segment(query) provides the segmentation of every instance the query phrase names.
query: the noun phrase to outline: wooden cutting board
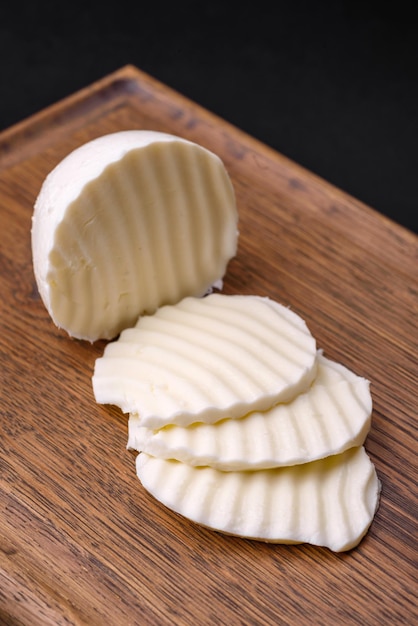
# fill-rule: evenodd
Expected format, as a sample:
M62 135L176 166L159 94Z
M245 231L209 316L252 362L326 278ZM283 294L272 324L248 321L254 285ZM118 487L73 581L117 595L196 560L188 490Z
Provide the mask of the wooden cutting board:
M128 66L0 134L0 400L1 422L0 455L0 623L18 625L151 625L410 624L418 622L415 598L417 521L416 464L418 321L418 240L416 236L133 67ZM240 251L227 270L224 292L267 295L290 307L304 317L325 354L370 380L374 402L373 425L365 444L383 485L380 506L366 539L353 551L341 554L308 545L290 546L272 545L222 535L196 525L164 508L144 491L135 475L134 456L127 451L127 418L116 409L95 404L90 380L96 358L102 354L105 342L92 344L73 340L53 325L38 295L32 269L30 239L32 207L46 174L71 150L90 139L114 131L134 128L166 131L196 141L221 156L234 182L240 216Z

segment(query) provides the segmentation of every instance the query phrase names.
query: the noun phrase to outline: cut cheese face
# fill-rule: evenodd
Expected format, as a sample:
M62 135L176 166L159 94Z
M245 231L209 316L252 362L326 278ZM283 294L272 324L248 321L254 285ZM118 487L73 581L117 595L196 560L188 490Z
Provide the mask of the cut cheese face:
M213 293L203 298L186 298L175 305L161 307L154 315L141 317L134 328L123 331L118 340L106 346L103 356L96 361L92 383L96 402L117 405L123 412L137 414L140 425L154 429L170 424L186 426L195 422L214 423L226 417L236 418L255 410L266 410L278 402L287 402L308 388L316 374L316 343L302 318L287 308L270 299L257 296L231 296Z
M210 466L223 471L263 469L305 463L342 452L349 448L363 445L370 428L372 401L368 381L342 367L338 369L334 363L319 353L317 376L309 389L290 402L278 404L264 412L253 412L239 419L225 419L213 424L196 423L186 427L170 425L157 431L141 426L141 420L135 413L130 416L128 426L128 447L161 458L178 460L194 466Z
M223 472L209 467L197 468L178 461L160 459L140 452L136 461L137 475L143 486L150 494L170 509L195 522L220 532L269 542L284 543L307 543L328 548L337 552L348 550L356 546L367 532L378 506L380 486L374 467L362 446L337 455L310 463L288 467L250 472Z
M90 340L114 338L123 329L134 325L140 314L153 312L161 305L175 303L187 296L201 296L222 280L229 260L236 254L238 235L238 217L233 187L222 161L213 153L198 145L175 136L157 132L140 130L118 132L98 138L78 148L57 165L45 180L35 204L32 228L32 247L34 271L40 295L55 324L64 329L73 337Z

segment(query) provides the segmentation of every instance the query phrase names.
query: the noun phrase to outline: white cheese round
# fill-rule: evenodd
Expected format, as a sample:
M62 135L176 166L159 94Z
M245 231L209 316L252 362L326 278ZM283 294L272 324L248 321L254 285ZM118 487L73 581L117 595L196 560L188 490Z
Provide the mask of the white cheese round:
M32 248L34 272L40 295L54 323L74 337L94 341L99 338L110 339L118 335L122 329L133 326L142 313L153 313L160 305L176 303L186 296L201 296L222 280L229 260L236 255L238 235L238 217L233 187L223 163L216 155L201 146L173 135L152 131L132 130L105 135L79 147L60 162L45 179L35 204L32 225Z

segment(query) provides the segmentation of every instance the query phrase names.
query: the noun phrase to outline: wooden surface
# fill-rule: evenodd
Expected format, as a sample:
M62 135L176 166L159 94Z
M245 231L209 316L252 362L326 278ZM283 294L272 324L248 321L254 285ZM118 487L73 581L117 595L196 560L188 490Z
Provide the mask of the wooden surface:
M132 67L123 69L0 135L0 400L1 422L0 455L0 623L18 625L74 625L339 624L417 624L416 581L417 496L416 492L418 237L375 212ZM373 425L365 446L375 465L383 486L380 506L368 535L356 549L343 555L310 546L278 546L224 536L198 526L174 514L152 499L136 479L133 455L126 451L127 419L117 409L96 405L90 383L95 359L102 354L104 343L91 344L72 340L54 326L37 294L31 263L30 232L33 202L48 171L76 146L105 133L134 127L166 131L194 140L222 157L234 183L240 215L240 243L237 257L230 263L223 291L267 295L291 307L304 317L324 352L370 380L374 402Z

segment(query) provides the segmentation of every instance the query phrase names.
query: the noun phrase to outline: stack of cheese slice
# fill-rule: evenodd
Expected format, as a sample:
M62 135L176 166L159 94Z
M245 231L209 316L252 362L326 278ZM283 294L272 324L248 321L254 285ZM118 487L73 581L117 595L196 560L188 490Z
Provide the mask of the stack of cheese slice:
M212 294L202 298L186 297L177 304L160 307L154 315L140 317L135 327L123 331L117 341L109 344L94 366L93 389L97 402L114 404L129 414L128 447L139 452L136 462L137 474L145 489L171 509L198 523L225 533L272 542L295 543L305 542L328 547L337 552L356 546L368 530L378 505L380 486L374 467L363 447L370 425L372 403L368 381L323 356L304 321L292 311L269 298Z

